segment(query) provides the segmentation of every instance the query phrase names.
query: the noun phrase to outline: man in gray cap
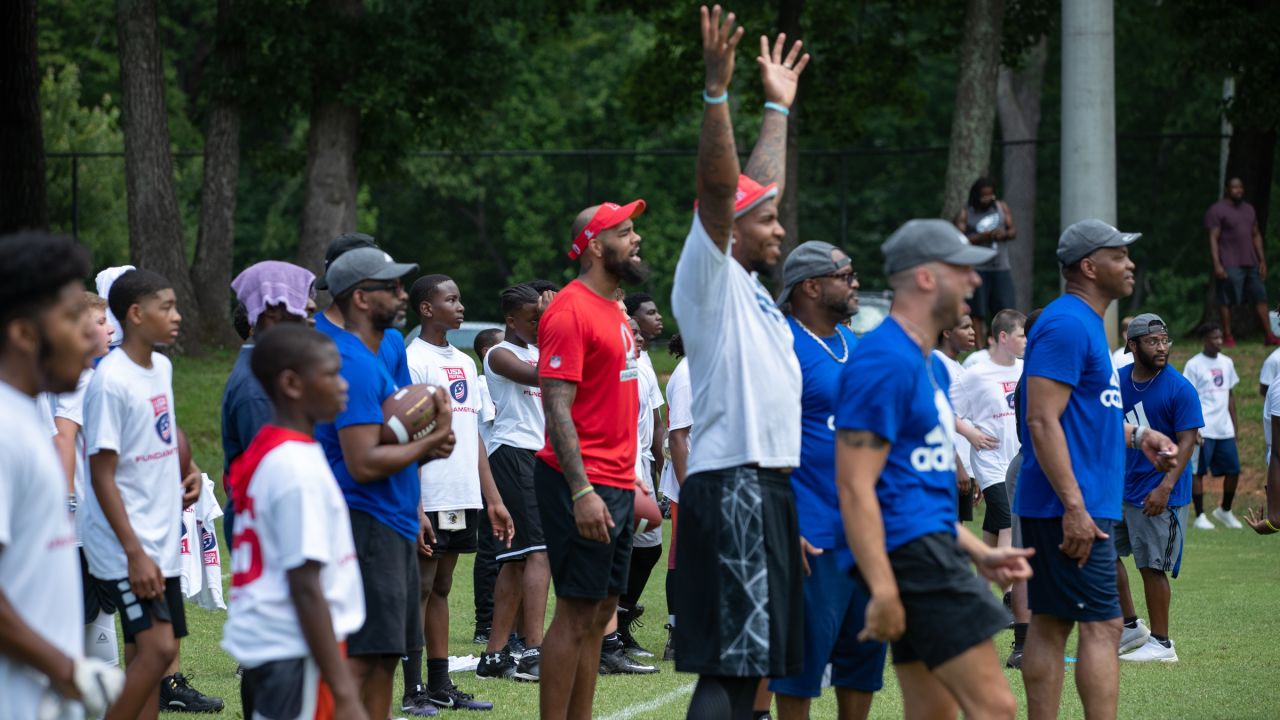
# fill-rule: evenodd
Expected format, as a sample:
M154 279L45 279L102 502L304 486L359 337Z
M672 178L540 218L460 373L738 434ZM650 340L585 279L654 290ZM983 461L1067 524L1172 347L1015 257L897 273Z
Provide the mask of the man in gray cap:
M1121 483L1125 466L1124 446L1141 450L1158 470L1170 469L1178 448L1161 432L1125 422L1118 373L1113 369L1102 317L1108 304L1133 292L1134 275L1127 248L1141 235L1121 232L1101 220L1085 220L1069 226L1060 237L1057 253L1066 283L1066 293L1046 307L1029 334L1024 364L1025 400L1023 463L1014 499L1025 546L1036 551L1030 560L1034 575L1028 583L1028 600L1032 615L1022 666L1028 701L1028 715L1033 719L1058 717L1064 669L1062 659L1068 634L1080 623L1077 685L1087 717L1116 717L1119 684L1117 655L1122 625L1116 583L1113 525L1121 519Z
M841 718L866 718L875 692L881 688L886 647L882 642L858 640L868 595L849 572L840 568L837 549L844 546L835 476L835 432L831 420L835 412L841 373L858 341L845 322L857 309L858 280L847 254L827 242L811 241L799 245L788 255L783 270L785 285L778 302L791 326L794 350L802 373L800 462L790 476L799 523L800 543L807 569L804 579L804 667L799 673L771 680L768 688L776 695L780 720L808 719L812 699L820 696L824 671L830 663Z
M1115 543L1119 557L1131 555L1141 575L1151 624L1149 629L1141 622L1131 599L1127 573L1121 560L1116 562L1117 580L1123 623L1120 647L1121 659L1136 662L1177 662L1177 655L1169 635L1170 584L1167 573L1178 576L1191 496L1190 456L1196 445L1197 430L1205 425L1196 388L1168 363L1171 343L1166 325L1156 314L1144 313L1133 319L1126 330L1126 344L1134 362L1118 371L1125 418L1129 423L1156 430L1177 440L1177 455L1168 471L1157 469L1135 449L1127 452L1122 511L1124 520L1115 526Z
M859 640L892 641L895 667L909 716L954 716L959 708L968 717L1013 718L1018 710L991 637L1006 627L1009 618L982 578L976 577L965 555L986 579L1004 585L1030 576L1025 549L988 547L957 521L957 468L954 444L955 416L946 394L949 383L946 367L930 353L941 331L955 326L968 309L966 299L981 282L973 267L992 258L995 250L974 246L952 225L942 220L909 220L881 246L894 298L890 316L874 331L865 336L842 371L834 420L837 430L836 471L843 528L853 557L840 550L835 553L845 571L856 559L856 568L870 595Z
M424 458L446 456L451 449L450 402L439 388L435 394L436 429L422 438L405 444L380 444L383 400L410 382L403 340L391 329L404 318L408 299L401 278L419 269L417 265L397 263L385 252L375 247L356 247L334 258L326 272L326 283L340 312L340 325L323 315L318 318L316 328L333 338L342 359L341 373L349 385L347 407L332 423L317 426L315 435L324 450L348 504L366 604L366 621L360 631L348 638L348 656L370 718L388 718L397 659L423 647L422 615L419 611L419 573L417 555L430 526L420 508L419 464Z

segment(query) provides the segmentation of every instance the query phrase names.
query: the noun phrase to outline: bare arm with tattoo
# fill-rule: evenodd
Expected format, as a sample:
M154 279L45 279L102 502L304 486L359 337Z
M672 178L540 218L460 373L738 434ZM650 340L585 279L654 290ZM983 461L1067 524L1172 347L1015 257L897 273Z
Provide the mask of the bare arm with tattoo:
M894 640L905 630L905 611L901 603L895 577L887 554L882 514L875 488L888 457L890 444L878 435L867 431L840 430L837 434L836 457L837 485L841 514L849 546L857 561L857 567L870 591L871 599L867 606L865 626L858 639Z
M609 529L614 526L611 515L602 499L592 490L579 497L578 493L591 488L582 459L577 430L572 417L572 407L577 393L577 384L559 379L541 378L542 398L547 435L560 466L571 495L577 498L573 503L575 522L579 532L583 537L605 543L609 542Z
M740 166L733 134L728 102L704 103L704 113L697 162L697 182L698 214L703 226L722 253L727 251L734 221L734 205ZM705 94L710 97L718 97L727 93L732 76L736 48L743 35L743 28L734 28L735 15L729 12L722 25L720 6L711 11L704 6L700 9L705 71Z
M771 49L766 35L760 37L760 54L756 60L761 72L765 100L789 109L794 103L800 75L810 60L809 54L800 55L802 41L796 41L784 58L783 53L786 40L786 33L779 33ZM779 195L783 192L786 170L788 116L774 109L765 109L760 134L744 173L763 185L777 182Z

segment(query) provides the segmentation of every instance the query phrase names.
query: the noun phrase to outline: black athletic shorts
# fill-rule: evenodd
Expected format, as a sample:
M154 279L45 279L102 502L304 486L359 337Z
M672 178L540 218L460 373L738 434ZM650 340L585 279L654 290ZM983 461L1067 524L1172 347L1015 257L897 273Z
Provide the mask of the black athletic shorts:
M678 533L678 583L673 584L671 603L678 620L673 634L677 671L734 677L788 677L803 672L804 605L803 574L799 543L800 532L788 474L751 465L691 474L680 490Z
M447 513L457 515L465 520L465 528L461 530L442 530L440 520L441 511L431 511L426 513L433 526L436 542L432 544L433 556L437 556L442 553L475 553L478 548L479 518L480 512L476 509L447 511Z
M1016 299L1011 270L977 270L982 283L974 292L969 302L971 307L971 315L988 324L999 310L1016 307ZM985 338L979 340L985 343Z
M601 601L610 596L621 596L627 590L634 529L634 491L599 485L594 486L595 491L607 506L614 522L608 544L582 537L577 528L574 516L572 498L563 475L539 459L535 467L535 486L546 539L547 554L556 597Z
M1011 528L1010 500L1007 486L1003 481L989 486L982 491L984 500L987 506L983 524L984 532L995 534L1002 530Z
M922 662L931 670L989 639L1008 625L1010 616L991 592L987 582L974 573L967 556L960 548L955 535L943 532L924 535L890 552L889 558L906 616L906 629L902 637L890 644L894 664Z
M142 599L134 595L128 578L113 580L98 580L102 592L108 594L114 607L119 608L123 640L127 644L134 643L137 634L150 629L156 621L170 623L175 638L184 638L188 633L185 615L184 598L179 577L165 578L165 588L161 597Z
M366 608L366 620L361 629L347 639L349 656L404 656L423 647L422 616L419 605L420 575L416 544L367 513L351 508L350 522L361 575Z
M102 583L93 578L90 574L86 555L82 547L77 549L80 561L83 596L84 618L84 624L88 625L96 619L101 611L109 614L115 612L116 607L112 591Z
M531 552L545 552L547 548L534 483L535 451L503 445L498 445L488 458L495 485L515 525L515 534L510 548L503 547L496 556L499 563L522 560Z
M244 717L256 720L308 720L333 717L333 699L329 688L322 678L315 660L308 657L268 662L253 668L245 668L240 683L240 690Z
M958 492L958 519L962 522L971 522L974 518L972 489L967 492ZM971 483L977 483L976 479L971 478Z
M1094 524L1110 537L1095 540L1084 568L1080 567L1077 560L1058 549L1063 541L1062 518L1038 518L1020 517L1025 547L1036 549L1028 561L1034 574L1028 581L1028 604L1033 614L1040 614L1080 622L1105 621L1122 617L1116 578L1117 553L1114 540L1114 520L1094 518Z

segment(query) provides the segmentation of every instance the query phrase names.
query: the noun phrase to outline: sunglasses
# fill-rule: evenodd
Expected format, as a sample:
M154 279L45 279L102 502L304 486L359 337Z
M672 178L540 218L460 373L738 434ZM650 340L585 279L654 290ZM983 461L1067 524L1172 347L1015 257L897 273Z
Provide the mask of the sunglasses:
M819 278L832 278L845 281L850 286L851 286L858 282L858 273L854 272L850 272L848 273L833 273L815 276Z
M370 283L357 286L354 290L360 290L366 292L377 292L381 291L390 292L398 294L402 287L401 281L397 280L378 283Z

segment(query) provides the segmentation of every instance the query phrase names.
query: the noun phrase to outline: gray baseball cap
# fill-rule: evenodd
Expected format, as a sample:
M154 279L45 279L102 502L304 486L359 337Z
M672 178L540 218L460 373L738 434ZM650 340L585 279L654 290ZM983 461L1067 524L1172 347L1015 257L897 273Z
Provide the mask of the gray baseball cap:
M1157 333L1168 333L1168 327L1160 317L1153 313L1145 313L1136 317L1130 322L1126 335L1126 340L1134 339Z
M329 265L325 277L329 291L334 296L341 296L363 280L395 280L418 270L418 264L396 263L389 254L380 249L372 247L358 247L342 254Z
M777 301L778 306L786 303L793 288L804 280L834 273L850 265L852 260L834 245L823 241L807 241L794 248L785 261L783 269L784 287ZM843 255L839 260L833 259L837 251Z
M376 241L371 235L353 232L342 234L329 243L325 254L324 269L314 283L317 290L327 290L326 274L328 269L336 259L350 250L361 247L377 247Z
M930 262L940 262L961 266L972 266L984 263L995 257L996 249L972 245L967 238L950 223L941 219L913 219L898 228L880 247L885 259L884 268L887 276Z
M1060 236L1056 255L1061 265L1068 266L1078 262L1095 251L1102 248L1128 246L1143 236L1141 233L1124 233L1104 221L1096 219L1087 219L1075 223L1067 227Z

